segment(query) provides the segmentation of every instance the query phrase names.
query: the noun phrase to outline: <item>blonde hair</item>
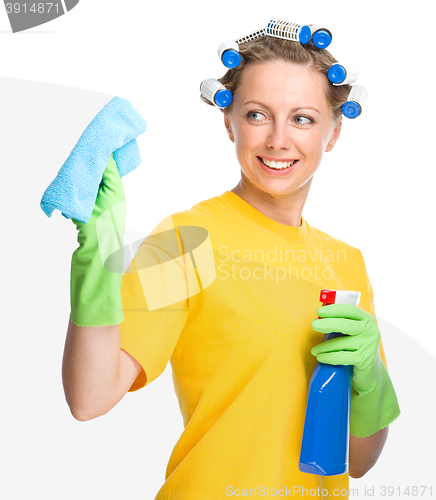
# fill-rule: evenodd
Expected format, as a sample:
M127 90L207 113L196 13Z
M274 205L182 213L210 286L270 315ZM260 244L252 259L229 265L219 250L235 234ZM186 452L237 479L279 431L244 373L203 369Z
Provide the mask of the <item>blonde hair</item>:
M242 80L243 71L247 66L251 64L281 60L287 61L317 70L324 74L328 83L326 97L332 111L332 116L335 121L339 121L342 115L342 106L346 101L352 86L348 84L345 85L335 86L328 80L328 71L331 65L338 62L326 49L319 49L314 46L312 42L302 45L298 42L267 36L266 37L249 42L240 46L239 49L242 61L238 67L227 71L223 77L218 79L233 95L237 92ZM209 100L200 94L202 101L212 106L214 106ZM225 113L231 110L232 103L226 108L220 110Z

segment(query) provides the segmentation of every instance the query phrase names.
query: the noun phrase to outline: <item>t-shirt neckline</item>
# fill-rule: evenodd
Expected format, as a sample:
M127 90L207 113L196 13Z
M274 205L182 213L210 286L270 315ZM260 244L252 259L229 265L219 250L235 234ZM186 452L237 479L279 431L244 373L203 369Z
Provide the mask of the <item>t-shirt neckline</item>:
M298 227L285 225L271 219L255 208L239 196L231 191L225 191L219 198L229 205L243 217L249 220L253 223L271 232L293 241L304 241L310 238L310 227L304 217L301 217L301 226Z

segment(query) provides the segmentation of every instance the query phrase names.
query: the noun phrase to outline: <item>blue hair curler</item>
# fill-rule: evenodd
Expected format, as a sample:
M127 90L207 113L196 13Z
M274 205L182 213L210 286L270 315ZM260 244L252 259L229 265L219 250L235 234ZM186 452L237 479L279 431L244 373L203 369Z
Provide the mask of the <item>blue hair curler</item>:
M335 85L342 85L354 83L357 79L359 75L359 71L357 67L350 63L342 64L336 63L329 67L328 73L328 77L331 82Z
M231 103L233 99L232 93L228 90L218 80L211 78L205 80L201 83L200 88L201 94L209 100L213 104L217 107L221 109L228 107Z
M240 64L241 60L241 56L239 53L239 47L237 43L233 41L226 41L221 44L218 49L218 53L221 60L224 65L225 66L230 69L236 68Z
M363 87L359 85L354 85L351 90L348 96L347 101L343 104L342 108L342 112L345 117L352 119L357 118L361 113L366 102L368 95L367 90Z
M271 19L268 23L265 29L266 35L270 36L299 42L303 45L307 44L311 40L312 32L310 27L306 25L301 25L296 23L292 23L275 19Z
M268 36L300 42L303 45L307 44L311 39L316 47L322 49L328 47L332 40L332 34L327 28L319 24L303 25L296 23L291 23L273 18L267 23L266 27L248 34L236 40L229 40L222 43L218 49L218 54L224 66L230 69L237 68L241 63L242 59L239 50L239 45Z
M332 40L332 34L330 30L324 26L319 24L311 24L309 26L311 30L312 41L315 46L320 49L325 49L331 44Z
M250 33L236 40L232 41L232 40L223 42L218 49L218 54L220 58L223 63L227 68L232 69L238 67L241 62L241 56L239 53L239 45L261 38L265 37L265 29L264 28Z

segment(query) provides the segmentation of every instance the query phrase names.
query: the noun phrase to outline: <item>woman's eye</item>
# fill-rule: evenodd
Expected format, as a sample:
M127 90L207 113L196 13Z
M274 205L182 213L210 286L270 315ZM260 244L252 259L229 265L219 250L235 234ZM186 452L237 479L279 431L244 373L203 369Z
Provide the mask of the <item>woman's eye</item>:
M263 113L255 111L249 111L246 116L247 116L248 120L254 122L260 122L262 121L262 117L265 118L265 116ZM308 125L314 123L314 121L310 118L306 116L299 115L295 117L295 119L296 123L300 125Z
M295 119L298 124L304 125L308 124L313 123L313 121L312 119L305 116L297 116Z
M261 113L259 112L255 112L251 111L247 113L247 115L248 119L252 121L260 121L262 120L258 119L252 117L258 115L261 116L265 116Z

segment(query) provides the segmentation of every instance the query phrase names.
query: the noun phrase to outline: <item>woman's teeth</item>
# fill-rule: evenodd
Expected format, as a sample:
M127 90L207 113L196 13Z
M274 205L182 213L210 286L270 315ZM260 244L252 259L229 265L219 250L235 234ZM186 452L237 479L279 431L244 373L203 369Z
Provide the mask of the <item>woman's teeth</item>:
M282 169L287 168L294 164L297 160L293 160L288 162L278 162L267 160L268 159L261 158L264 164L271 168L278 169Z

